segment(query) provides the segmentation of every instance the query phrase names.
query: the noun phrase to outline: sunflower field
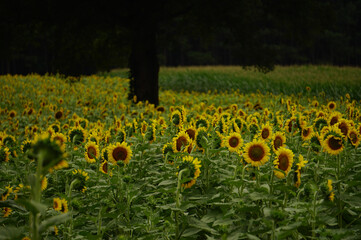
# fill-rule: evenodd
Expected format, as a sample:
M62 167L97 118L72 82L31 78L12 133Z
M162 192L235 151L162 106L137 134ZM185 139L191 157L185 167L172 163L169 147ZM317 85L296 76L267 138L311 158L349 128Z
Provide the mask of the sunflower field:
M275 91L244 93L241 89L218 91L178 91L162 89L160 93L160 106L127 100L129 80L121 77L93 75L79 78L32 74L25 76L0 76L0 239L361 239L361 110L359 101L354 99L355 89L350 89L354 94L331 95L309 86L297 94L286 94Z

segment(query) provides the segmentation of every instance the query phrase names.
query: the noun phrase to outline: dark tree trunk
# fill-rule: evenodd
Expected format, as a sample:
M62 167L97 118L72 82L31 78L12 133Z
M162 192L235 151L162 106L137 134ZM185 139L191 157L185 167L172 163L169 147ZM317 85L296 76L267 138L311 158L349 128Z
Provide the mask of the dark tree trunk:
M132 47L129 61L130 75L130 90L128 98L131 99L136 96L137 101L146 101L157 106L159 102L158 87L158 81L159 65L157 57L156 38L157 29L156 20L142 16L141 19L135 22L131 30L132 34Z

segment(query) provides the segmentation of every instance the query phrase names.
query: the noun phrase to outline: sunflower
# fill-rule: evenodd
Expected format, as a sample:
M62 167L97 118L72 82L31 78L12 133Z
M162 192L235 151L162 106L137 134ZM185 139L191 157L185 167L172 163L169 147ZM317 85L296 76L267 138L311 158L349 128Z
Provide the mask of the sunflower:
M68 211L68 203L66 199L61 199L61 207L60 212L65 213L69 212Z
M340 119L340 120L336 125L341 131L345 139L346 138L347 138L349 130L350 130L351 126L350 127L350 122L348 120L344 119Z
M313 132L313 127L311 126L307 126L306 128L306 126L302 128L301 135L303 141L306 141L311 139Z
M295 133L296 131L299 127L299 126L298 122L297 117L293 116L285 122L285 128L288 133Z
M280 147L284 147L285 145L286 139L285 135L281 132L277 131L273 136L271 141L273 150L274 151L278 150Z
M239 117L235 118L234 117L232 125L233 131L240 133L243 129L244 124L245 124L243 119L242 119Z
M51 134L51 140L58 144L63 151L65 151L67 139L65 135L59 132L55 132L52 136Z
M202 116L202 118L201 116L198 120L197 118L195 125L197 129L201 128L202 127L206 128L207 130L209 126L209 123L206 118Z
M155 141L156 139L156 124L154 123L152 123L152 125L148 127L148 128L144 136L145 139L151 143Z
M45 176L41 178L41 190L43 191L47 188L48 184L48 181L47 176L46 178Z
M321 138L322 138L322 142L321 143L323 147L324 151L325 151L332 155L337 155L341 152L342 152L344 148L343 143L344 139L343 138L343 134L342 134L340 129L336 127L331 127L330 130L324 133Z
M17 114L18 113L14 110L11 110L8 114L9 117L11 118L15 118Z
M6 147L1 147L0 145L0 162L8 162L9 160L10 152L8 148Z
M80 191L84 193L85 192L87 188L86 187L86 180L87 182L89 178L89 174L85 171L80 169L74 169L72 172L75 178L79 180L79 182L75 184L74 189Z
M104 161L108 161L108 149L107 148L103 148L101 152L101 160Z
M164 159L165 158L167 158L168 162L168 163L173 164L174 162L174 157L171 155L174 153L173 148L173 144L171 143L166 143L163 147L162 151Z
M182 182L182 187L186 189L191 187L195 184L196 180L199 176L201 172L200 170L201 166L201 162L196 158L194 158L191 156L186 156L182 158L182 162L179 167L179 172L184 169L188 169L188 171L184 173L187 175L182 175L183 179L187 179L189 180L183 183Z
M78 126L79 127L74 127L71 129L70 130L68 135L70 142L74 143L76 145L80 145L80 144L85 142L87 133L82 127Z
M301 183L301 168L305 166L308 161L305 161L302 155L299 155L298 162L296 165L297 165L297 170L295 172L295 187L299 188Z
M327 184L329 195L328 194L328 199L333 202L334 200L334 193L332 185L332 180L330 179L328 179Z
M352 145L356 147L359 145L361 140L359 135L356 129L354 128L353 128L349 131L348 136L348 138Z
M176 110L172 112L171 115L170 119L171 123L172 123L176 126L181 126L183 123L183 118L181 112L177 110Z
M187 133L184 131L182 131L178 133L176 137L173 138L173 151L175 152L186 151L187 148L190 144L191 140Z
M252 164L252 166L256 166L257 167L265 164L269 159L270 154L270 150L269 148L264 141L255 139L253 141L246 144L245 146L243 155L246 162Z
M126 140L126 133L124 129L123 128L119 128L121 129L118 129L118 131L116 135L116 141L122 143L120 142L125 142Z
M148 123L144 121L141 123L141 129L140 127L141 133L141 134L143 137L143 139L145 135L148 127Z
M108 160L107 162L106 160L102 162L99 168L100 171L105 174L109 174L109 176L112 176L112 174L109 168Z
M131 149L125 142L121 143L117 142L116 144L113 144L108 147L108 157L109 161L116 165L121 161L125 164L128 164L132 156L132 151Z
M330 127L331 126L338 123L340 120L341 118L342 120L342 114L340 112L336 111L332 113L331 113L328 119L328 123Z
M236 152L240 151L240 147L241 148L243 144L243 140L240 134L235 132L231 133L231 134L224 138L222 145L226 147L227 147L230 152Z
M275 168L284 171L285 173L275 170L274 171L275 176L279 178L284 178L288 173L291 170L293 162L294 155L292 151L283 147L280 147L276 152L275 160L273 162Z
M96 161L99 157L100 156L99 147L95 142L88 142L85 146L85 151L84 155L87 162L90 163L95 163Z
M327 108L332 111L336 109L337 104L333 101L330 101L329 103L328 101Z
M56 113L55 111L54 117L56 120L60 120L64 118L64 114L63 109L59 109Z
M10 148L15 146L16 145L16 141L14 136L8 135L6 134L4 137L2 142L4 146L10 147Z
M5 218L10 216L12 211L12 209L8 207L3 207L3 211L2 209L3 213L3 217Z
M191 126L192 127L188 127L185 131L187 133L191 140L195 140L197 136L197 130L196 128Z
M62 200L59 198L53 198L53 206L54 210L59 211L62 209Z
M1 201L3 201L7 200L8 196L13 192L13 188L9 186L6 186L5 189L6 189L5 191L1 196Z
M268 123L265 124L264 123L259 131L258 136L258 138L262 140L267 141L272 138L273 130L272 131L272 126Z
M328 124L327 119L325 117L321 116L322 117L317 117L314 121L314 129L318 131L321 131L323 127L327 126Z

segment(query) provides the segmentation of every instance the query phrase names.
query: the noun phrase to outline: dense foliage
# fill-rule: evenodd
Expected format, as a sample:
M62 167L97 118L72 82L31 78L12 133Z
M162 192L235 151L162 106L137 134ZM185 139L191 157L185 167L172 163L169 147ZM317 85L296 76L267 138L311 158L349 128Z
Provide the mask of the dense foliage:
M360 103L352 99L349 94L332 99L324 94L313 96L310 87L298 95L263 93L242 93L236 90L220 92L201 92L161 90L159 107L142 102L135 104L126 99L129 80L116 77L89 76L80 78L41 75L13 76L0 76L0 196L0 239L19 239L27 237L34 239L130 239L306 239L357 239L361 233L361 178L360 149L361 119Z

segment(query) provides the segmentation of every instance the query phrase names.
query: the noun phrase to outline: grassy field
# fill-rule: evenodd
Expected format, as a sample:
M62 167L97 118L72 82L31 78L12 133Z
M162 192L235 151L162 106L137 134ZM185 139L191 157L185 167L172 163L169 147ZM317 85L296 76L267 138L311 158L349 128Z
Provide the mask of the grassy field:
M188 240L210 239L359 239L361 234L361 103L354 97L359 87L359 68L300 66L296 67L276 67L275 71L267 74L231 67L161 68L160 106L156 107L143 102L135 103L127 99L129 79L118 77L126 74L126 70L114 71L109 76L92 75L77 79L70 77L30 75L24 76L0 76L0 239L114 239L184 239ZM238 85L244 88L234 90Z
M286 95L303 93L317 96L323 92L329 99L337 99L347 93L354 99L361 100L361 68L355 67L347 67L325 66L301 65L303 66L276 66L274 71L265 74L253 68L243 69L245 68L234 66L218 66L196 67L161 67L159 75L159 84L161 89L178 91L182 90L206 92L209 90L217 90L221 91L238 89L242 93L260 92L263 93L271 92L275 94L286 94ZM123 77L127 77L127 69L122 69L111 72L111 75L119 75ZM310 91L305 90L307 86L310 87Z

